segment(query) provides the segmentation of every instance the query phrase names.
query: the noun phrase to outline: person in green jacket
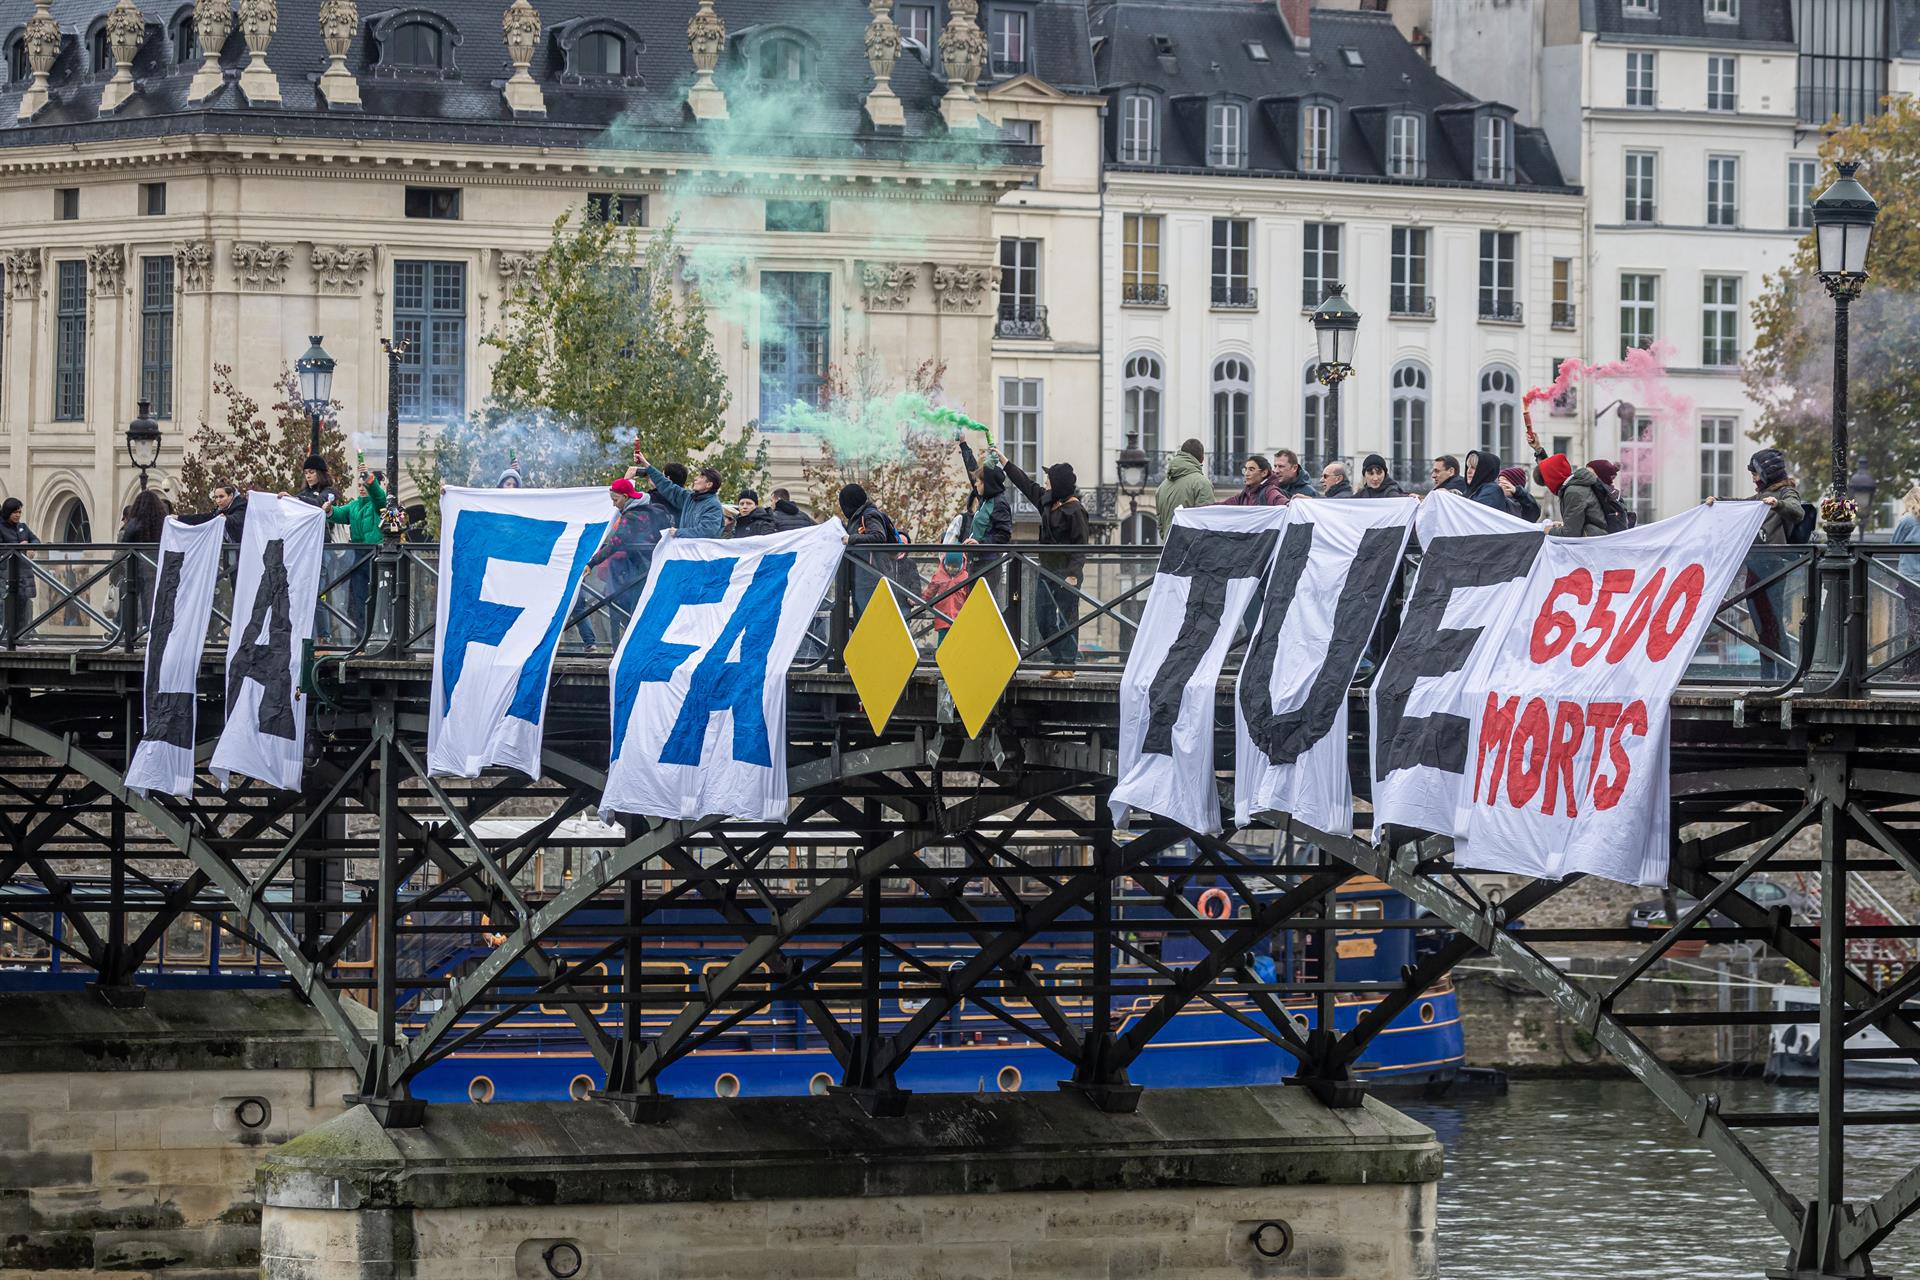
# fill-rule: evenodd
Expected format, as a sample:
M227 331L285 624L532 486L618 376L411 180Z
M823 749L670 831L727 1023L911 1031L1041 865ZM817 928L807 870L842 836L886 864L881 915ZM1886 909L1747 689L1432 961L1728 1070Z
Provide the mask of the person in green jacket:
M1215 499L1213 484L1203 470L1205 448L1198 439L1188 438L1169 458L1166 477L1156 491L1156 512L1163 542L1171 527L1174 515L1182 507L1211 505Z
M378 546L382 543L381 517L388 500L378 472L363 470L360 475L361 494L345 503L330 504L325 508L328 523L348 525L351 543L364 546ZM353 566L348 576L349 616L357 627L363 628L368 625L366 611L370 588L372 558L367 553L355 551ZM333 575L323 567L323 584Z

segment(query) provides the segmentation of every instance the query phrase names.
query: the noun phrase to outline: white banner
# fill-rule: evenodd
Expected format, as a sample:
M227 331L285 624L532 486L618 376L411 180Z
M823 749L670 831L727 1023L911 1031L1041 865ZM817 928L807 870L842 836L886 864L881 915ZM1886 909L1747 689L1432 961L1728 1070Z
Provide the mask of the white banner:
M810 528L734 541L672 537L659 543L644 594L613 662L611 763L599 813L603 819L615 812L684 819L718 814L750 821L776 821L787 817L786 674L833 578L843 553L844 528L837 519Z
M295 499L255 491L249 495L248 512L241 546L226 664L226 721L209 766L224 790L235 772L287 790L299 790L303 770L306 706L298 682L304 647L313 634L326 524L324 510Z
M189 796L193 788L198 681L205 644L212 617L226 524L222 517L192 525L170 516L165 522L160 542L146 653L142 736L129 762L124 781L127 788L142 792L157 790L180 797Z
M1742 564L1767 510L1757 501L1700 507L1654 524L1598 539L1549 539L1536 560L1509 625L1487 632L1455 706L1471 720L1468 787L1459 796L1454 826L1456 866L1557 879L1580 872L1630 884L1664 884L1668 867L1669 804L1668 739L1670 698Z
M500 489L449 488L442 497L439 589L427 759L430 774L472 778L494 764L539 777L543 722L553 661L588 564L615 514L606 488Z
M1119 692L1119 778L1109 801L1115 825L1125 825L1128 807L1164 816L1202 833L1213 834L1221 828L1214 754L1215 705L1220 671L1239 622L1246 616L1260 578L1271 562L1290 507L1184 507L1174 516L1133 642Z
M1285 813L1319 830L1345 834L1352 829L1353 791L1347 745L1349 689L1398 573L1419 500L1405 497L1373 501L1313 501L1292 503L1266 586L1259 626L1242 666L1236 690L1235 823L1244 827L1256 812Z
M1422 502L1414 527L1422 548L1418 573L1407 594L1396 639L1371 686L1369 747L1375 840L1386 823L1439 833L1450 833L1465 773L1470 724L1453 706L1460 682L1484 633L1503 634L1516 615L1520 595L1545 536L1535 525L1442 490Z

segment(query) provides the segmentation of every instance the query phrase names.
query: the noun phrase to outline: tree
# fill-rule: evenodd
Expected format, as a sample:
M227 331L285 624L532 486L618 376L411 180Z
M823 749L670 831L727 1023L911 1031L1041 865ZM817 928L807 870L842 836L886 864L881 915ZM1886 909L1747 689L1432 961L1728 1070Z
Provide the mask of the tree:
M831 364L826 372L821 409L797 406L784 415L787 426L814 434L820 442L820 455L802 465L816 511L838 515L838 492L848 482L861 485L872 499L914 543L935 543L964 500L966 477L958 455L954 430L933 422L927 414L940 392L946 362L924 359L909 377L906 389L897 391L876 354L857 352L849 368Z
M642 244L639 229L569 212L555 222L550 246L503 301L499 326L482 340L500 353L484 409L442 430L413 473L436 516L439 484L493 485L510 461L518 460L526 484L544 487L606 483L628 466L636 437L652 458L712 464L732 486L756 482L765 471L765 451L750 429L737 439L723 440L730 393L698 290L675 291L680 257L675 224L659 229Z
M180 474L180 491L174 498L180 514L197 514L211 509L210 489L216 484L230 484L244 491L291 492L301 487L302 466L310 451L310 424L295 371L283 364L273 389L279 398L270 406L271 422L261 415L259 402L236 386L231 365L214 364L213 392L226 405L222 422L217 426L203 418L190 441ZM322 415L322 450L337 484L344 484L350 473L347 467L347 440L338 425L339 401L333 401Z
M1870 279L1852 309L1848 390L1851 446L1881 481L1881 491L1898 493L1920 470L1920 312L1912 303L1920 278L1920 104L1897 96L1872 120L1833 131L1821 146L1823 189L1839 160L1861 161L1860 179L1881 204L1867 263ZM1786 452L1804 495L1823 493L1830 483L1834 307L1816 276L1817 258L1813 235L1807 235L1789 265L1767 278L1753 309L1755 342L1744 369L1745 386L1762 409L1751 435Z

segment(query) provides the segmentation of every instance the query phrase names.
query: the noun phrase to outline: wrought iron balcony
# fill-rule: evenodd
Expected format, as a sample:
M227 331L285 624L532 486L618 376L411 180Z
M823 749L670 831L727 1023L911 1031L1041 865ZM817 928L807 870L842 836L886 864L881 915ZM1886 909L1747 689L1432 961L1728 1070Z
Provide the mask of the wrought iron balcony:
M1252 310L1257 308L1257 289L1251 286L1240 284L1225 284L1216 281L1212 286L1211 305L1214 309L1235 309Z
M1047 309L1044 305L1028 303L1002 303L999 308L995 336L999 338L1037 340L1050 339Z
M1433 319L1435 315L1435 301L1432 295L1422 291L1394 291L1390 297L1390 315L1395 318Z
M1552 304L1551 327L1557 330L1573 330L1576 322L1576 307L1574 303L1557 301Z
M1121 301L1123 306L1153 306L1164 307L1168 305L1168 287L1165 283L1129 282L1122 283L1122 297Z
M989 59L989 76L994 79L1009 78L1027 73L1031 68L1030 61L1025 57L1012 57L996 56Z
M1523 306L1519 301L1511 299L1490 298L1483 295L1479 302L1479 320L1499 323L1518 324L1523 323Z

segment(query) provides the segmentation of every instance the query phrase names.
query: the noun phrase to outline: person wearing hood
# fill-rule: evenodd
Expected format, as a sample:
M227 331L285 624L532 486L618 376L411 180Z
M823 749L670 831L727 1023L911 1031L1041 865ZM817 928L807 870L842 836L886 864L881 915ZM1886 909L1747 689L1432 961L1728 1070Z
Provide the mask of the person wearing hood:
M656 500L674 512L680 536L696 538L716 538L721 536L724 526L724 513L717 491L722 481L720 473L710 466L700 468L686 485L678 484L660 469L651 465L636 446L635 462L649 479Z
M1005 493L1007 478L1004 469L991 461L981 466L965 440L959 440L958 446L965 469L970 479L971 491L961 525L962 543L1003 545L1012 542L1012 507Z
M789 491L783 487L772 491L773 503L771 509L771 516L776 532L811 527L815 522L792 501Z
M1245 482L1241 491L1221 501L1218 505L1255 506L1285 506L1291 499L1281 491L1271 465L1263 455L1254 454L1248 456L1242 464L1242 474Z
M1497 454L1479 450L1469 451L1466 457L1466 493L1468 498L1511 515L1514 508L1500 488L1498 481L1502 463Z
M1346 466L1343 462L1331 461L1324 465L1321 477L1321 496L1330 499L1350 498L1354 496Z
M518 489L523 487L523 481L517 458L513 458L501 474L495 488L507 488Z
M1168 459L1165 478L1156 491L1156 516L1163 541L1171 527L1175 515L1182 507L1211 505L1215 498L1213 483L1204 472L1205 448L1197 438L1188 438Z
M1527 485L1527 472L1522 466L1503 467L1499 474L1499 487L1511 504L1515 514L1531 523L1537 523L1541 518L1540 507Z
M1036 604L1036 618L1040 635L1054 637L1048 644L1049 655L1058 666L1048 675L1068 678L1079 658L1078 627L1080 599L1079 594L1085 557L1084 552L1042 552L1037 559L1043 572ZM1077 491L1077 475L1070 463L1058 462L1044 469L1048 484L1043 487L1011 460L1001 460L996 449L989 458L1002 462L1008 479L1040 512L1039 542L1050 545L1083 547L1090 541L1090 522Z
M1273 462L1275 479L1280 492L1289 499L1304 497L1314 498L1323 496L1305 476L1297 452L1284 448L1275 452Z
M1535 452L1537 460L1533 475L1560 503L1560 520L1547 530L1553 536L1573 538L1603 536L1608 533L1605 503L1603 499L1604 483L1591 465L1574 467L1563 453L1548 455L1536 445Z
M863 611L878 581L893 581L906 596L895 595L903 606L912 598L922 595L918 575L905 562L905 556L897 548L900 538L892 519L872 500L863 486L849 482L838 491L837 499L846 527L845 541L850 546L864 546L876 549L847 557L852 562L854 574L853 603L856 610ZM890 552L878 548L893 546Z
M752 489L742 489L736 500L737 514L729 537L736 538L760 536L778 532L779 528L770 509L760 506L757 492Z
M1362 485L1353 495L1358 498L1381 498L1406 496L1404 489L1390 477L1385 459L1375 452L1366 456L1362 466Z

